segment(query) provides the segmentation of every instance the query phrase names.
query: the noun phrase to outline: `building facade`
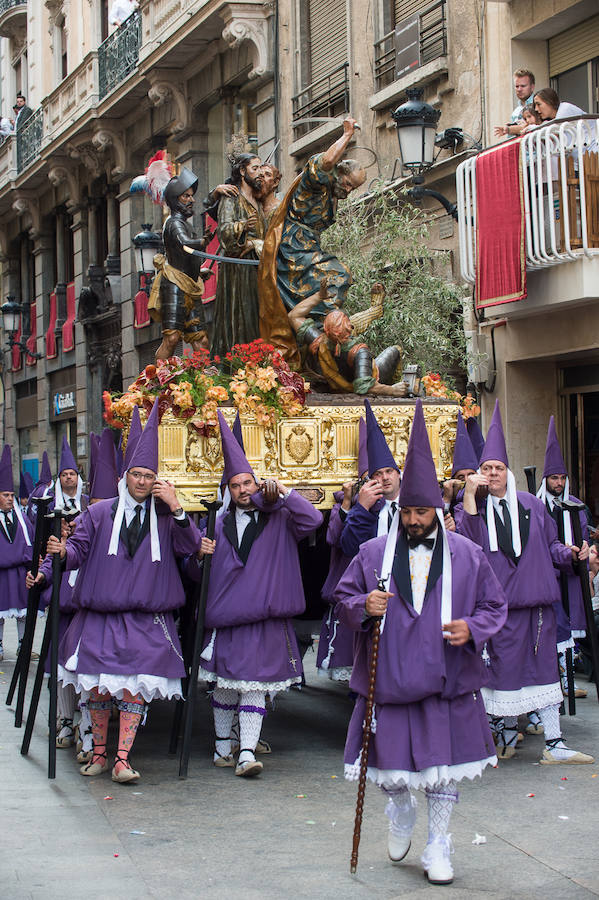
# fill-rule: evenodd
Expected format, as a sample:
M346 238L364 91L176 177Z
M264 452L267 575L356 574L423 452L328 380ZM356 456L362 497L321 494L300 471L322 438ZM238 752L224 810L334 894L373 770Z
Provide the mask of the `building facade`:
M131 240L146 222L159 229L163 213L144 196L129 193L129 185L157 149L166 148L174 160L193 169L200 180L194 225L200 230L201 197L228 174L225 145L238 132L263 158L273 150L286 187L309 156L323 149L341 133L343 117L350 112L362 126L353 153L369 165L365 192L382 182L405 203L401 190L409 181L401 171L396 130L390 114L416 86L441 114L438 129L462 128L463 140L439 148L424 183L455 201L457 168L474 154L473 145L494 143L493 126L505 122L515 104L511 72L520 65L535 70L538 87L551 83L584 108L597 111L597 42L592 40L597 16L593 0L510 0L434 0L327 0L239 0L140 0L139 9L119 26L111 25L108 0L75 5L73 0L0 0L0 104L6 117L19 90L33 113L0 145L0 247L3 300L14 295L24 306L18 341L28 342L29 354L3 344L3 418L5 439L13 445L15 466L47 449L54 465L62 435L67 433L84 469L87 462L89 432L102 428L102 390L126 387L153 357L160 333L134 302L139 286ZM594 355L590 298L559 302L551 328L540 327L548 313L500 316L511 320L494 331L496 384L482 395L485 416L496 395L502 400L517 467L530 461L523 413L533 402L539 425L558 405L561 356L573 356L570 377ZM430 246L437 251L440 271L472 291L461 270L458 226L436 200L426 199ZM476 323L467 309L466 328L486 356L491 322ZM548 278L558 295L561 266L530 274L529 297ZM561 405L559 414L565 440L574 427ZM596 265L587 258L571 265Z

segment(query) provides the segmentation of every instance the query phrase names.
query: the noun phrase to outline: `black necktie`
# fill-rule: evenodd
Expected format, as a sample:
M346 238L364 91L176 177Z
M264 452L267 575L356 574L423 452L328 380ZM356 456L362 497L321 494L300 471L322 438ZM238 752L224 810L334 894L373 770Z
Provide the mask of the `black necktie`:
M75 509L75 500L72 498L68 498L66 502L66 507L67 511L69 511Z
M512 524L511 517L507 501L506 499L500 499L500 505L503 510L503 521L507 542L509 546L513 546L512 531Z
M433 550L435 543L435 538L425 538L421 539L415 538L408 538L408 545L410 549L414 549L421 545L428 549Z
M388 514L388 532L390 531L394 516L397 510L397 502L393 501L390 505L390 510Z
M255 511L251 510L243 513L248 516L250 520L244 531L238 553L239 556L244 565L246 564L249 554L257 533L258 525Z
M127 529L128 541L128 547L130 556L133 557L136 549L140 531L141 529L141 517L142 505L137 504L135 508L135 514Z
M16 532L16 525L13 514L8 510L4 512L5 524L5 528L10 541L13 543Z

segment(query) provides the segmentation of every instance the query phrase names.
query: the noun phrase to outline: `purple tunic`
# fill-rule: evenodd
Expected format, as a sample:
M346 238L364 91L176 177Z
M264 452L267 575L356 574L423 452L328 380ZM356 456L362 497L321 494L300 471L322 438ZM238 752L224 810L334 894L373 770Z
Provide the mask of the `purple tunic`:
M10 610L13 616L22 616L26 613L28 592L25 585L25 578L32 561L32 546L27 545L21 526L13 511L13 519L16 523L16 532L12 544L8 538L2 526L0 526L0 617L5 617ZM25 516L24 520L32 545L34 528Z
M560 599L554 566L563 571L572 571L572 552L558 541L556 525L542 502L528 492L518 492L518 500L523 510L521 518L521 535L528 527L528 539L522 541L523 549L517 565L499 549L495 552L490 551L487 525L484 514L470 515L465 512L460 517L459 530L482 548L507 597L508 615L505 627L488 642L489 668L488 691L484 691L487 711L495 715L516 715L561 701L556 651L556 618L554 606Z
M201 536L193 522L187 517L181 525L157 506L157 518L161 555L161 562L152 562L149 527L132 558L121 534L116 556L108 556L108 550L117 501L107 500L96 503L81 515L74 533L67 541L66 570L85 567L77 578L72 597L77 609L59 649L59 664L77 675L148 675L166 678L180 678L184 673L180 646L171 611L184 604L184 593L175 558L197 552ZM52 563L46 559L41 569L47 576ZM144 524L149 516L147 509Z
M202 656L200 676L226 687L242 689L262 689L274 692L301 680L302 669L301 658L290 618L304 611L305 603L298 556L297 543L322 523L322 514L296 491L291 491L283 504L277 504L271 513L265 505L259 520L259 530L244 566L236 549L236 530L234 508L216 522L216 549L213 557L206 612L206 632Z
M565 572L567 584L569 607L569 615L565 618L569 618L570 629L578 637L582 637L586 632L586 619L582 595L582 590L579 575L572 570ZM588 542L590 541L587 518L583 510L578 515L580 521L583 539ZM568 499L573 502L579 503L582 501L570 494ZM559 634L558 639L563 636ZM559 573L558 575L558 585L559 583ZM572 537L574 541L574 535Z
M334 609L334 592L339 580L351 562L351 558L345 555L340 547L340 540L346 516L346 512L341 509L341 502L337 502L331 511L326 538L331 550L329 573L322 589L322 596L331 606L323 618L319 640L316 664L321 673L329 676L336 680L348 681L353 663L353 633L344 624L340 623Z
M452 567L452 617L467 622L473 639L462 647L452 647L442 638L441 618L442 575L431 563L425 600L420 615L412 607L407 543L400 530L390 588L392 592L380 640L375 695L375 730L370 743L369 776L378 783L402 781L415 787L480 774L484 765L494 760L494 748L479 691L487 675L480 656L483 644L502 627L506 616L506 599L481 549L459 535L448 533ZM365 543L336 588L338 617L357 633L355 659L350 686L359 696L349 727L345 755L348 777L357 777L365 704L368 690L372 619L365 616L366 596L378 586L375 571L381 570L386 540L384 536Z
M342 551L349 558L355 557L363 543L377 536L379 512L384 504L384 500L380 499L368 511L357 501L348 512L343 528L339 544Z

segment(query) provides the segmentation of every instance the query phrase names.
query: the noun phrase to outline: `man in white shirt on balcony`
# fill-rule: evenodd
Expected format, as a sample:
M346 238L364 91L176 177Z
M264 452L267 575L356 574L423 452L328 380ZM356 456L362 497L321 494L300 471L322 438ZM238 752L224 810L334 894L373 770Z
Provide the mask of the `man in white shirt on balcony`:
M518 123L521 118L524 108L533 104L535 85L535 75L528 69L520 68L515 71L513 76L514 80L514 88L516 96L519 102L513 111L509 122L505 125L499 126L495 126L494 132L496 137L505 136L510 136L520 134L522 130L522 125Z

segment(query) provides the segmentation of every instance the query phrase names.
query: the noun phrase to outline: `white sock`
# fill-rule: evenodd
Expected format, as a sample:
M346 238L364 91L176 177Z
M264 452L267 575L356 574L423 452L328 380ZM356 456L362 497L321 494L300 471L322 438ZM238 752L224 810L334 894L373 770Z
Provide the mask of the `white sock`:
M538 710L539 715L543 725L546 743L546 748L556 760L562 760L575 755L577 751L570 750L563 742L561 732L559 713L559 705L555 704Z
M81 742L82 742L82 752L88 752L93 750L93 731L90 713L87 704L89 696L87 693L84 700L83 694L79 703L81 718L79 725Z
M59 719L67 719L72 723L74 717L75 705L75 695L74 686L70 684L65 685L59 684L57 691L57 714Z
M458 795L456 782L452 780L445 785L437 784L425 789L428 805L428 818L429 832L428 843L432 843L437 838L447 838L450 819L454 804L458 801Z
M387 789L381 785L382 792L387 796L388 800L385 809L385 813L389 820L389 831L394 835L403 837L411 835L415 824L416 816L416 801L407 787L402 787L395 789Z
M254 752L260 736L263 718L266 714L265 701L265 693L258 691L242 692L240 696L239 713L240 750L239 763L255 759Z
M215 752L213 757L215 761L220 757L228 757L231 753L231 744L230 735L233 718L238 707L239 695L236 690L220 688L215 688L211 698L211 704L213 708L215 731Z
M5 621L4 618L0 618L0 646L1 648L3 642L4 624Z
M25 627L25 617L20 617L16 619L17 629L17 633L19 645L24 635Z

